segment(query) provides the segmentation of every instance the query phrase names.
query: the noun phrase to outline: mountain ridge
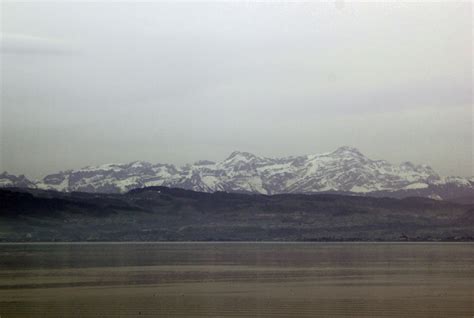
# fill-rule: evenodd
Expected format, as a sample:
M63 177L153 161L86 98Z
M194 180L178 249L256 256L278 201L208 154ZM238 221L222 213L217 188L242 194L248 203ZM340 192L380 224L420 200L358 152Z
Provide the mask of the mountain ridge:
M328 192L364 195L403 197L414 195L439 199L474 195L474 178L452 177L442 177L429 166L424 164L414 164L408 161L396 166L384 160L374 160L367 157L356 148L349 146L341 146L334 151L320 154L293 156L281 158L269 158L242 151L234 151L223 161L217 162L202 160L179 167L172 164L154 164L144 161L135 161L123 164L113 163L68 170L50 174L40 180L32 181L23 176L16 176L5 173L0 174L0 187L26 187L70 192L75 191L106 193L123 193L132 189L153 186L167 186L205 192L213 192L218 191L269 194L296 193L313 193Z
M474 205L470 203L460 203L416 197L399 199L330 194L288 194L268 195L219 192L209 193L176 188L155 186L135 189L125 193L104 193L60 192L52 190L22 189L0 189L0 223L2 227L0 242L49 241L265 241L474 241Z

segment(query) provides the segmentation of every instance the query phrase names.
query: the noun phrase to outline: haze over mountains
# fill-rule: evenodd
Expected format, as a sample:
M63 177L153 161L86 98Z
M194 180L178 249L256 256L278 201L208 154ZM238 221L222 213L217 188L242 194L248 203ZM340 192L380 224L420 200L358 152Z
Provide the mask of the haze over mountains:
M32 188L70 192L75 191L101 193L123 193L132 189L153 186L163 186L180 188L204 192L213 192L217 191L267 194L328 192L377 196L405 197L412 196L421 196L436 199L449 199L474 196L474 178L452 177L442 177L427 165L416 165L410 162L394 165L384 160L373 160L365 156L356 148L345 146L328 153L278 158L265 158L246 152L235 151L226 159L218 163L204 160L180 167L170 164L157 164L141 161L124 164L107 164L60 172L51 174L38 181L32 181L23 176L16 176L6 173L0 174L0 187L9 187Z

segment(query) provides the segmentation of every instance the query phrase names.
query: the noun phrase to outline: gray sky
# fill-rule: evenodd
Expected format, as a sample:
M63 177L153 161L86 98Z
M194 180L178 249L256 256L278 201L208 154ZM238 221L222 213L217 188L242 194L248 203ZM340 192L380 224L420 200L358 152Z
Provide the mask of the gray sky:
M109 162L126 162L136 160L181 164L201 159L222 160L233 150L247 151L264 156L275 157L325 152L343 145L353 145L370 157L398 163L405 160L429 164L443 175L473 175L472 42L472 12L470 2L357 3L350 2L322 3L192 3L62 2L5 2L1 4L2 39L1 58L1 147L0 170L35 177L59 170Z

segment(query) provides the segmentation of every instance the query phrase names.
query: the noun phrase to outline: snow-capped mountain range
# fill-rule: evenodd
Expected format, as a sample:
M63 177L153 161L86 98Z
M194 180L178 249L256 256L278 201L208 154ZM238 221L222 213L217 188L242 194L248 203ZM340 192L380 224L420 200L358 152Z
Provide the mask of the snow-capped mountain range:
M180 167L169 164L156 164L140 161L124 164L108 164L64 171L48 175L40 180L32 181L23 176L16 176L5 173L0 174L0 187L24 187L65 191L104 192L110 193L125 192L131 189L157 185L181 188L205 192L225 191L230 192L246 192L266 194L330 192L393 196L400 197L416 195L440 199L474 195L474 178L452 177L441 177L428 165L417 165L407 162L395 166L384 160L373 160L368 158L355 148L345 146L329 153L273 159L262 157L246 152L235 151L226 159L220 162L202 161Z

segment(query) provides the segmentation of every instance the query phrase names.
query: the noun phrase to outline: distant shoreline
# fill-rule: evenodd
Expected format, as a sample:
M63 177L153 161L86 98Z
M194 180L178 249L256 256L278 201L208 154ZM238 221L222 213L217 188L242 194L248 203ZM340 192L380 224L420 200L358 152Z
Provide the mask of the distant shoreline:
M26 243L31 242L253 242L451 242L474 242L474 205L469 205L423 198L398 199L349 196L329 194L313 196L303 195L253 196L229 193L206 193L161 187L153 187L121 195L114 195L34 191L28 192L0 190L0 242Z
M0 245L63 245L96 244L98 245L103 244L119 245L117 244L171 244L441 244L463 244L467 243L469 244L474 243L474 240L454 241L441 240L439 241L59 241L55 242L41 241L30 241L0 242Z

